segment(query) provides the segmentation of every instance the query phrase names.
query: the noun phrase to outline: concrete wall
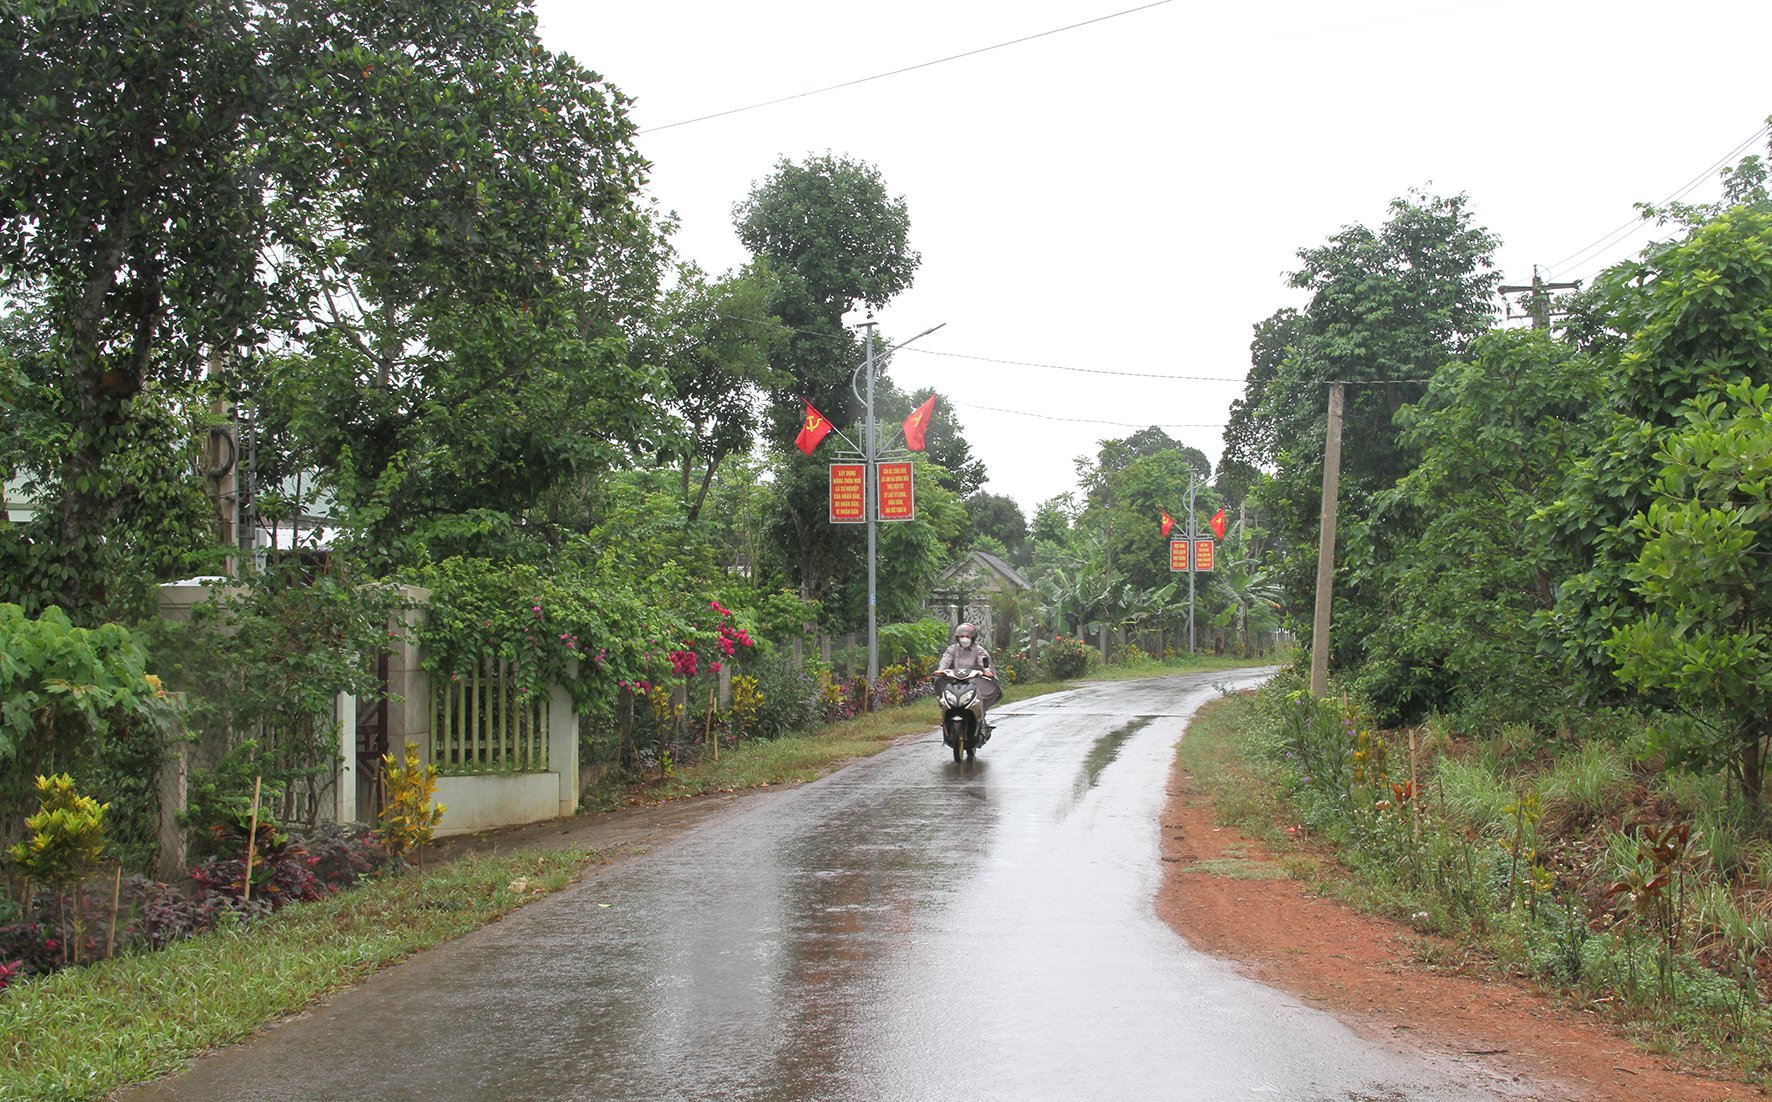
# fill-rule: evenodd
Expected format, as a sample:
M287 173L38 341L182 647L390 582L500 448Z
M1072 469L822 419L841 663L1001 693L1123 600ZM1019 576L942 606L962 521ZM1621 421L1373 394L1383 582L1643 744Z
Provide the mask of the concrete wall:
M558 772L540 773L443 776L437 780L436 801L445 807L444 816L433 834L438 838L499 827L530 823L560 816L561 790L569 785ZM576 768L570 776L576 780Z
M436 801L447 808L434 836L440 837L573 815L577 811L581 781L578 754L578 720L567 692L556 684L550 694L548 712L548 771L539 773L451 776L439 777ZM399 759L408 742L417 744L423 761L429 765L432 757L430 681L409 632L393 646L388 669L388 736L390 751ZM329 812L343 823L369 817L367 808L359 802L355 728L358 700L340 693L335 704L339 730L340 767L322 817ZM217 589L199 584L160 586L161 613L169 620L189 621L192 606L211 597ZM166 806L173 811L183 806L184 759L181 755L176 775L163 778ZM409 627L419 622L430 591L409 585L403 592L418 605L404 613ZM163 850L183 861L183 835L169 815ZM230 596L242 590L222 588Z

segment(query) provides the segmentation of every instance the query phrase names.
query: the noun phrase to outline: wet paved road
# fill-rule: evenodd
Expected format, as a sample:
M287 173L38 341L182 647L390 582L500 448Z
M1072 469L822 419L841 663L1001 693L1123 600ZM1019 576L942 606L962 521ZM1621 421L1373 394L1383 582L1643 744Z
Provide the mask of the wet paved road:
M1189 950L1155 915L1159 820L1173 748L1194 708L1249 672L1094 685L1000 709L996 735L974 763L955 765L934 734L700 828L656 853L599 874L478 933L385 973L306 1018L125 1098L199 1100L768 1100L772 1102L907 1102L911 1100L1199 1100L1262 1098L1364 1102L1488 1099L1474 1071L1409 1059L1360 1039L1335 1021Z

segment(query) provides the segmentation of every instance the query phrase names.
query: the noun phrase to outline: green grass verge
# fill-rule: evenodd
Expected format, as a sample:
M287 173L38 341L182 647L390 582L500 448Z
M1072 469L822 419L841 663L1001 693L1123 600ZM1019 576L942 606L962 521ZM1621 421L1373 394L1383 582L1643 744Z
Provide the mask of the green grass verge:
M174 1073L193 1057L214 1046L239 1041L276 1018L302 1010L317 998L358 984L383 967L471 931L576 878L590 859L582 850L563 850L457 862L430 874L375 881L318 902L293 905L246 928L218 929L160 951L128 955L17 985L0 996L0 1100L62 1102L102 1098L117 1088ZM509 890L520 877L529 881L524 892Z
M1256 839L1278 856L1298 849L1296 837L1284 828L1295 821L1279 787L1266 774L1264 760L1248 747L1250 725L1246 721L1251 707L1246 698L1231 696L1209 702L1197 711L1177 749L1180 763L1191 779L1183 794L1204 796L1211 802L1218 820Z
M808 732L770 740L750 740L722 753L719 761L704 761L675 769L669 777L630 785L613 779L587 793L582 803L589 812L749 788L806 783L826 775L851 760L879 753L903 736L932 729L940 723L937 707L931 698L861 715ZM1072 688L1068 683L1040 682L1011 686L1005 691L1001 705Z

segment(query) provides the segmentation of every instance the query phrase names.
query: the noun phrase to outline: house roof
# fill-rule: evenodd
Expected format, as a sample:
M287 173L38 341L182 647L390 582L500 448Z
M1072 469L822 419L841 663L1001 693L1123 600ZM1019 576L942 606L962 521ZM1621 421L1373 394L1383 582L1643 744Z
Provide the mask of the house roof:
M1010 564L990 552L975 549L941 572L937 580L937 587L953 580L974 567L982 567L986 570L997 575L1006 582L1018 589L1028 589L1032 584Z

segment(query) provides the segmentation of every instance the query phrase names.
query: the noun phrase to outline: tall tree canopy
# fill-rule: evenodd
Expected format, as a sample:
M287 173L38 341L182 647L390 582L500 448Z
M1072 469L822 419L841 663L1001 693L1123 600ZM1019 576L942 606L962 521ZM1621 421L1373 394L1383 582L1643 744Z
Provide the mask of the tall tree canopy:
M29 534L9 533L2 575L35 606L47 595L84 623L125 599L109 583L130 573L129 547L106 536L122 522L135 486L128 453L141 428L132 402L146 385L196 376L211 349L256 342L265 289L258 261L267 223L263 174L253 142L270 117L274 89L262 67L264 22L259 11L244 3L149 0L108 4L24 1L0 12L0 165L0 279L7 294L41 302L48 341L36 350L43 395L67 429L56 457L36 461L40 507Z
M826 459L801 456L789 446L802 420L804 398L857 439L852 427L859 412L850 387L852 374L865 356L859 340L844 324L844 316L859 304L880 308L909 286L921 257L909 248L909 218L905 200L891 196L877 168L830 152L796 163L786 158L732 210L739 237L756 258L767 260L778 281L769 309L793 332L771 352L770 363L782 381L771 397L772 438L781 449L780 489L772 534L787 556L787 572L807 599L825 600L840 579L852 573L863 552L856 530L828 523Z
M1403 405L1421 396L1428 380L1447 362L1460 359L1493 319L1492 294L1501 276L1491 268L1497 238L1474 224L1467 199L1412 193L1390 203L1390 219L1376 231L1361 225L1347 226L1319 247L1299 250L1302 266L1287 277L1292 286L1310 291L1308 306L1296 313L1281 311L1257 327L1248 386L1227 427L1226 456L1271 471L1256 501L1282 560L1277 574L1287 608L1311 607L1329 382L1347 382L1341 488L1342 539L1338 557L1334 662L1346 670L1364 662L1365 640L1382 619L1387 593L1382 571L1394 541L1405 538L1419 522L1407 509L1392 508L1383 527L1366 524L1376 495L1388 491L1413 465L1413 457L1392 420Z
M48 342L36 352L42 389L67 429L62 448L34 463L39 515L4 541L8 579L34 601L53 600L85 620L116 612L120 600L175 565L143 559L128 541L108 537L138 498L140 437L179 435L176 413L222 398L261 408L268 435L303 451L288 463L319 467L346 503L377 500L383 541L449 513L521 508L551 482L658 444L657 375L627 358L623 333L651 306L664 249L639 193L646 165L633 149L625 98L594 74L540 46L530 8L465 0L290 0L269 4L144 0L106 4L25 1L0 11L7 56L0 60L0 162L0 276L9 295L41 303ZM182 514L186 540L202 537L202 508ZM194 389L201 377L226 375L210 395Z

